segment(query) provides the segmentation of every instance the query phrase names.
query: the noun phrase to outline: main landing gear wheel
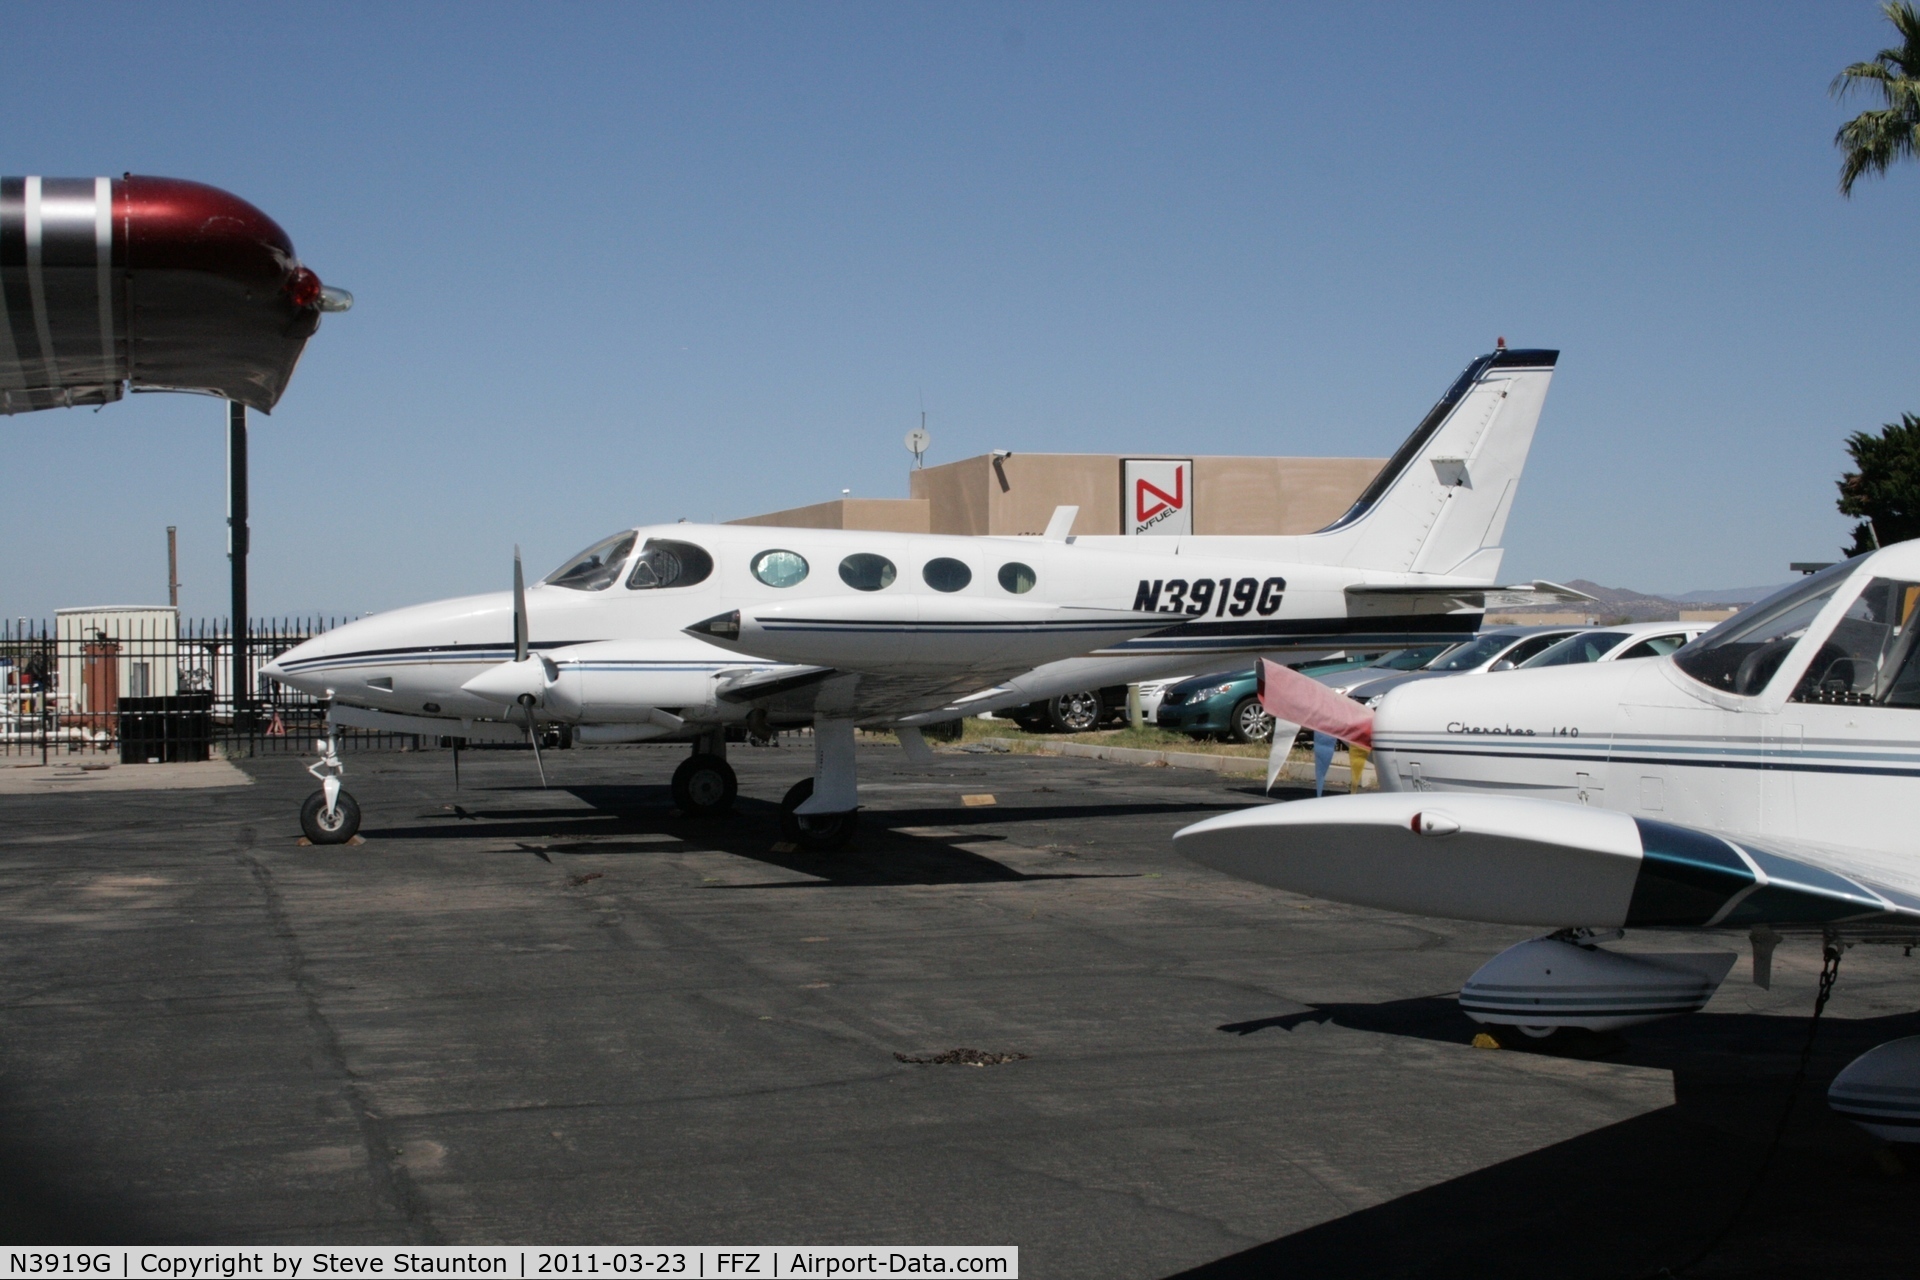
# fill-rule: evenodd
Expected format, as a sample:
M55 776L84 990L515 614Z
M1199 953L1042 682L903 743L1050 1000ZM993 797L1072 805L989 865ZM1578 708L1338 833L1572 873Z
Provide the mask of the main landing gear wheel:
M828 814L800 815L794 811L814 793L814 779L806 778L795 784L786 794L781 803L781 831L787 840L811 852L826 852L842 848L851 838L857 824L858 810Z
M300 822L305 835L313 846L345 844L356 835L361 821L361 814L356 801L344 790L339 792L332 814L328 812L324 792L317 790L301 805Z
M737 774L723 758L709 754L694 754L681 763L673 775L670 786L674 800L683 813L696 816L720 814L730 808L737 793Z

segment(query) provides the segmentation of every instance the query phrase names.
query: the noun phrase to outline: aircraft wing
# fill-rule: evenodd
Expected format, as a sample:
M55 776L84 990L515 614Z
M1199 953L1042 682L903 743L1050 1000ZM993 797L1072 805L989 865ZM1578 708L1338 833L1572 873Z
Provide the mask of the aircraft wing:
M868 722L885 721L938 709L1046 663L1083 654L1124 639L1171 629L1168 615L1012 601L990 603L909 596L904 599L829 599L732 611L690 626L687 632L722 648L794 665L780 672L722 681L718 696L727 702L760 704L784 712L820 711Z
M1575 589L1540 580L1501 587L1484 584L1438 585L1391 585L1355 584L1345 589L1350 615L1363 615L1370 612L1424 613L1532 607L1560 603L1594 603L1596 598Z
M1699 927L1744 929L1764 925L1786 932L1832 931L1851 937L1920 938L1920 894L1911 874L1884 867L1877 878L1855 873L1859 862L1844 851L1778 845L1572 803L1503 795L1397 792L1281 803L1221 815L1178 831L1175 846L1184 856L1229 874L1311 896L1422 915L1549 927Z

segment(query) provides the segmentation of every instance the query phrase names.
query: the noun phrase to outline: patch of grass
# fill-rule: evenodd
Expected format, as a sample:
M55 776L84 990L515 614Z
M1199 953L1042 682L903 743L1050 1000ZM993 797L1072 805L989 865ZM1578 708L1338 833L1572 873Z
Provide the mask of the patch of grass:
M1011 741L1015 750L1034 751L1062 742L1076 742L1127 748L1265 759L1269 748L1264 744L1244 744L1195 739L1187 735L1149 726L1137 729L1130 727L1070 735L1026 733L1010 720L969 718L964 721L964 743L996 738Z

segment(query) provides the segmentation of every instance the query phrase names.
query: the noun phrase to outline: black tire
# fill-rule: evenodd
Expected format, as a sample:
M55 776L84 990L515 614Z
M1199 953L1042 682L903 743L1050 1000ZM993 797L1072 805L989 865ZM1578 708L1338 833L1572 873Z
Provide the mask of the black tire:
M723 813L731 807L738 791L737 774L723 758L710 754L698 753L684 760L672 776L671 789L675 803L682 812L691 816L708 816Z
M797 783L786 793L781 803L781 831L786 840L811 852L828 852L844 847L850 840L857 825L858 810L841 813L801 816L794 811L813 794L814 780L808 777Z
M300 821L303 832L310 843L317 846L345 844L357 834L362 818L356 801L344 789L338 793L334 813L330 822L327 814L324 792L317 790L305 801L300 810Z
M1263 743L1269 741L1274 727L1274 718L1264 710L1256 696L1250 695L1237 702L1231 713L1229 728L1226 737L1233 741L1243 743Z
M1055 733L1084 733L1099 728L1104 709L1098 691L1088 690L1060 695L1048 700L1046 704L1047 727Z

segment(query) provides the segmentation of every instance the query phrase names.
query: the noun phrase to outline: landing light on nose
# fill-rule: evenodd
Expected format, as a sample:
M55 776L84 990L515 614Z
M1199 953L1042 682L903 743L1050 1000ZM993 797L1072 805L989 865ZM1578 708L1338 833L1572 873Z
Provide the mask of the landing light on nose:
M684 629L687 633L710 636L718 639L737 640L741 629L741 614L739 609L692 624Z
M1413 815L1410 825L1413 832L1423 836L1441 838L1457 833L1462 827L1458 821L1444 814L1435 812L1421 812Z

